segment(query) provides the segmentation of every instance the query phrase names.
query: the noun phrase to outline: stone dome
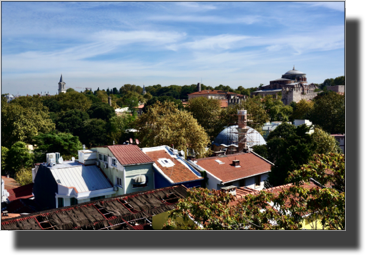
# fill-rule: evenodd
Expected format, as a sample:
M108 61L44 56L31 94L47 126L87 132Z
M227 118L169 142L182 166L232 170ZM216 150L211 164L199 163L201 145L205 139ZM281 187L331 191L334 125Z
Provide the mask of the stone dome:
M218 146L222 144L229 146L230 144L238 145L238 125L234 125L226 128L218 134L213 143L214 144ZM264 139L261 134L254 129L250 127L247 126L248 129L247 134L247 144L250 148L251 147L255 145L266 145L266 143Z
M297 70L296 71L294 66L293 69L286 72L285 75L306 75L306 74Z

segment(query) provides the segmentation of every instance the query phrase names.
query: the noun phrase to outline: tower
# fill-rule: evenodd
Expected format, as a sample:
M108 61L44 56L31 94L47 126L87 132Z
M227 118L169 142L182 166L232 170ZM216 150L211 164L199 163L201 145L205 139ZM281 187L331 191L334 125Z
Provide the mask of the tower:
M238 152L240 152L244 151L242 150L247 148L247 132L249 129L247 126L247 111L245 110L238 110Z
M65 84L67 83L63 82L62 74L61 73L60 82L58 84L58 91L59 95L61 93L66 93Z
M145 85L143 85L143 88L142 95L145 95L146 94Z

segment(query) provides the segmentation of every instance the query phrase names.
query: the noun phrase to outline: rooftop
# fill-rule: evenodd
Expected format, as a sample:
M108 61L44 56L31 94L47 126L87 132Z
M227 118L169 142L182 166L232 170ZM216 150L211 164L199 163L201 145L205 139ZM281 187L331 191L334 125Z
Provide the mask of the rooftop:
M252 153L238 153L236 154L232 154L221 156L205 158L196 160L196 164L209 172L218 178L224 183L265 173L270 172L272 164L268 161L267 161ZM233 160L240 160L240 167L236 167L232 164Z
M240 97L244 97L244 95L239 94L231 92L226 92L222 90L201 90L203 91L199 91L189 94L190 95L204 95L208 94L213 95L225 95L225 94L238 96Z
M156 165L162 172L168 178L175 183L180 183L185 182L202 179L200 175L195 174L187 164L182 161L182 160L171 153L168 150L165 146L159 146L161 147L145 148L143 150L150 158L154 160Z
M154 162L150 157L143 153L139 147L135 145L109 145L111 146L106 146L112 153L116 158L120 164L124 166L127 165L134 165L139 164L152 163Z
M187 196L187 188L182 185L169 187L143 192L138 192L126 195L122 195L117 197L79 204L75 206L71 206L34 213L31 215L13 218L1 222L1 226L2 230L116 230L138 230L151 229L152 216L174 209L178 200Z

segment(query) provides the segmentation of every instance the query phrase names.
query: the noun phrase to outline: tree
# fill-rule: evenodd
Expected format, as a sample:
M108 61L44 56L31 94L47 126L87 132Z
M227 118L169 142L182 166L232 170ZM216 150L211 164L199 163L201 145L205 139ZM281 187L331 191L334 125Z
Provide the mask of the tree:
M154 97L147 101L145 105L144 104L143 112L146 113L149 107L153 105L157 102L159 101L159 102L163 103L166 101L175 103L178 109L183 110L184 108L182 104L182 101L178 99L176 99L170 96L160 96L158 97Z
M44 133L49 132L55 129L55 125L52 121L49 116L48 108L44 106L41 101L31 101L30 107L23 107L27 104L25 100L19 100L13 103L2 105L1 134L2 146L9 148L18 141L22 141L28 143L30 143L33 137L39 133Z
M302 184L312 178L314 179L324 186L331 186L341 192L345 192L345 157L343 154L335 153L330 153L326 154L315 154L311 160L306 164L302 165L300 169L292 171L289 175L287 181L298 184Z
M270 95L266 95L268 96L265 96L262 102L266 111L270 117L271 122L272 121L288 121L293 111L293 109L291 106L285 105L284 104L280 99L275 99Z
M307 133L310 129L310 127L303 125L296 127L290 124L282 123L273 131L269 135L267 139L268 159L274 163L269 174L268 180L271 185L276 186L282 185L286 183L286 178L288 177L288 173L299 168L302 165L308 162L314 153L316 146L311 136Z
M199 125L203 127L212 141L216 137L223 128L220 118L221 109L220 105L219 100L215 99L209 99L205 97L198 97L190 100L186 108L193 116L197 121Z
M256 195L247 195L244 199L239 201L232 195L227 192L223 192L201 188L192 189L188 190L188 196L184 199L180 199L177 204L175 209L170 212L168 221L163 229L183 229L192 230L196 229L211 230L277 230L281 229L290 230L300 230L305 214L310 214L313 218L321 220L322 228L318 229L333 229L344 230L345 202L344 193L339 194L336 190L315 188L309 189L298 185L294 185L283 189L277 194L266 191L262 191Z
M323 130L331 134L335 134L339 133L341 134L345 133L345 99L344 95L340 95L336 93L331 93L319 98L314 101L314 107L310 113L307 117L313 124L321 126Z
M17 182L22 186L32 183L33 179L32 178L32 171L31 169L21 168L22 169L17 172L16 171L15 178L16 182Z
M19 141L12 145L8 152L8 159L6 169L12 173L13 174L17 172L23 168L31 168L33 164L33 160L34 156L33 153L30 153L26 146L26 143Z
M90 118L94 118L101 119L107 121L113 117L115 116L115 111L112 107L107 104L103 103L94 103L87 112L89 114Z
M73 93L62 93L57 95L57 98L63 112L71 109L77 109L85 112L89 109L92 104L91 100L84 94L76 92L71 92Z
M82 130L79 136L80 140L89 147L102 146L108 144L109 144L109 140L108 129L107 123L103 120L94 118L95 119L90 119L83 122Z
M115 116L110 119L110 130L109 135L111 140L115 141L117 143L122 143L128 138L133 137L126 133L126 129L131 128L132 128L134 122L136 118L136 115L132 115L126 114L127 115Z
M1 173L3 176L5 169L5 168L7 164L7 158L9 150L9 149L3 146L1 148L1 165L2 169Z
M316 145L316 148L315 153L321 154L336 153L342 153L341 149L340 149L338 141L332 136L318 127L314 127L314 133L312 134L312 138Z
M253 151L261 156L266 159L268 159L268 152L267 145L256 145L252 147Z
M184 151L187 155L187 148L193 149L198 157L203 157L207 154L205 149L209 143L209 139L207 134L205 131L197 122L189 112L178 110L177 106L172 102L156 102L152 107L148 109L147 113L142 114L136 121L136 127L139 131L137 136L141 142L141 146L147 146L172 145L176 148Z
M294 103L292 118L291 120L298 119L305 119L305 118L311 111L313 109L314 103L313 101L306 101L305 99L301 99L298 103Z
M238 110L247 110L248 120L246 124L261 133L263 125L269 120L269 117L260 101L262 100L257 97L253 98L249 98L243 101L239 104L234 105L222 110L221 113L221 119L220 117L221 122L224 126L233 125L238 125L238 119L237 114Z
M75 136L79 136L83 122L89 119L90 118L88 114L88 113L81 111L77 109L72 109L74 110L69 110L66 112L61 113L58 118L56 123L57 127L57 130L64 132L71 133Z
M79 140L78 136L74 136L69 133L56 133L52 132L50 133L42 134L35 136L33 140L37 147L34 151L36 156L36 161L41 162L45 161L46 157L46 153L59 152L64 159L71 159L71 157L78 157L78 150L82 150L82 144Z

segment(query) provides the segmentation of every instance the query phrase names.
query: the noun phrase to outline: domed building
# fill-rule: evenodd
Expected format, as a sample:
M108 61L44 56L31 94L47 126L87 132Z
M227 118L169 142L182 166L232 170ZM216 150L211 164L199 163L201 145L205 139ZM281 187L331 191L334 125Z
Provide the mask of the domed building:
M307 82L306 74L300 71L296 70L293 65L293 69L286 72L281 78L270 81L270 84L262 87L261 90L255 91L250 94L253 96L262 96L271 95L276 98L280 92L282 95L281 99L285 105L289 105L292 102L299 102L301 99L310 100L312 99L319 93L314 91L318 88L318 85L313 83L309 84Z
M227 153L234 153L238 151L239 140L239 136L238 125L233 125L226 128L219 133L215 139L212 144L212 151L227 151ZM245 142L248 147L251 147L255 145L265 145L266 143L264 139L260 133L254 129L248 126L246 126L247 129Z

